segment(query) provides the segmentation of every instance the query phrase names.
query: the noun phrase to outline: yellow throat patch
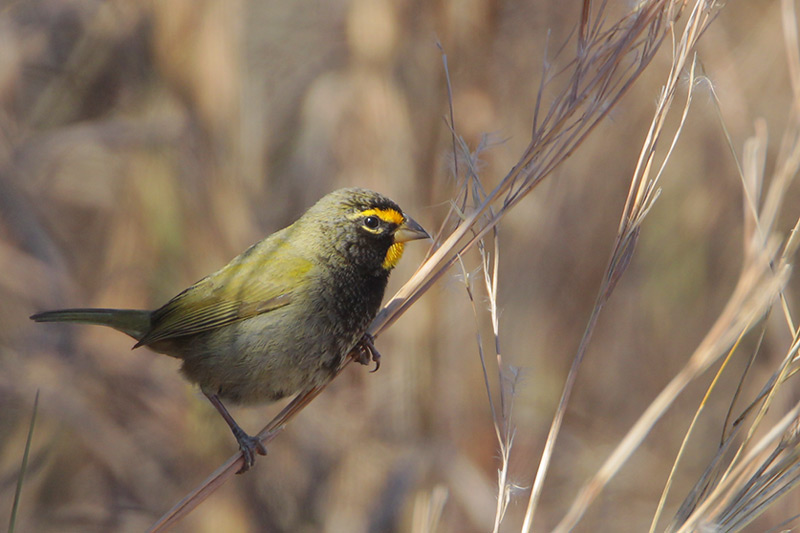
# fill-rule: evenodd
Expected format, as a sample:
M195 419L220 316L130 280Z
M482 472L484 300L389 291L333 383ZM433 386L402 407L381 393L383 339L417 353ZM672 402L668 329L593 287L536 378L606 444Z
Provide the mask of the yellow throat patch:
M382 264L382 267L387 270L391 270L395 267L402 256L404 249L404 242L399 242L391 245L387 252L386 256Z

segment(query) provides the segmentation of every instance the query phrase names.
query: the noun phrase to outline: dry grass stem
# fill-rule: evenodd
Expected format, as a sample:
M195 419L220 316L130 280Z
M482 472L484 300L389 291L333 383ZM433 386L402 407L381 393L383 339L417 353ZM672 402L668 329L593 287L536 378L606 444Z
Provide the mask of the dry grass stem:
M410 531L413 533L434 533L438 531L442 513L445 505L448 499L449 491L444 485L437 485L429 492L421 492L416 495L414 502L414 507L412 517L412 523Z
M239 471L242 466L244 460L241 452L237 452L180 501L176 504L161 517L148 529L148 533L155 533L166 531L177 523L199 505ZM328 383L310 390L297 396L256 435L265 445L273 440L283 429L285 425L325 389ZM352 359L347 358L344 364L336 375L340 373Z
M683 503L671 526L671 530L690 531L702 524L732 531L739 531L750 523L779 498L798 484L800 466L797 433L797 406L771 428L757 445L752 444L757 432L763 432L767 413L780 388L797 370L791 366L796 362L799 343L797 326L794 322L785 293L782 289L777 296L793 341L780 365L756 397L734 423L733 430L724 438L719 451L696 486ZM773 246L776 221L787 191L800 168L800 100L797 89L800 85L800 62L798 58L797 19L792 2L782 2L782 15L787 56L795 98L789 115L790 121L783 136L775 170L761 208L759 207L766 163L766 127L761 120L756 125L757 135L745 144L742 181L745 192L745 216L754 215L747 225L746 244L752 248ZM780 256L775 257L770 267L777 277L790 269L796 248L796 229L800 223L800 218L787 237ZM747 432L727 465L723 463L724 451L735 445L733 438L746 427ZM745 420L757 405L758 409L750 425L745 427Z
M488 193L480 204L471 211L460 214L452 211L448 216L452 229L437 236L435 250L383 309L371 326L371 333L377 334L392 323L455 263L458 257L470 249L537 185L565 160L608 113L631 86L651 61L671 24L678 18L683 2L658 0L639 3L634 11L610 25L603 17L605 2L601 2L596 17L591 17L593 1L587 0L583 3L585 19L581 19L577 55L558 73L551 72L549 63L545 63L539 94L534 112L534 121L530 143L509 173ZM551 84L561 79L558 74L569 74L545 113L542 109L542 95ZM463 193L455 204L465 205ZM491 206L494 210L493 215L484 216Z
M720 381L724 372L740 344L743 338L750 328L749 327L744 329L722 362L698 407L692 419L681 443L680 447L673 464L651 523L650 533L654 533L662 513L680 461L687 449L690 436L695 428L712 392ZM728 449L724 445L723 448Z
M16 521L17 515L21 501L21 497L24 480L28 467L30 453L36 419L38 411L39 399L39 391L37 390L35 397L30 421L24 450L16 485L9 522L8 533L14 533L16 526Z
M764 131L746 143L742 180L744 190L746 226L752 228L745 243L743 270L734 292L717 322L683 369L662 391L633 427L594 477L584 486L570 511L556 530L565 531L573 527L590 502L639 445L644 437L686 386L700 375L723 354L728 354L708 389L685 436L652 522L651 531L655 531L678 463L702 409L743 336L767 314L776 298L781 298L787 311L783 290L790 272L787 253L779 254L779 246L774 236L776 218L790 181L799 168L794 156L796 144L789 144L788 156L778 166L778 171L771 181L763 206L759 208L760 192L762 187L764 162L757 159L766 153ZM698 506L698 499L708 498L709 484L712 477L710 469L684 504L672 527L683 531L694 530L700 522L718 527L722 524L737 530L757 516L753 509L761 510L797 480L789 474L778 490L750 492L739 490L740 501L745 493L760 499L748 507L749 516L746 520L739 516L734 520L733 513L711 519L710 504ZM780 448L766 454L767 460L756 469L758 477L793 438L793 434L782 437L782 430L773 432L781 443ZM775 389L771 388L747 436L731 464L737 463L736 459L752 437L770 402ZM735 430L726 437L712 465L716 466L742 428L737 422ZM796 347L790 351L771 383L777 386L784 381L789 364L794 356ZM725 491L719 487L739 486L730 478L730 467L721 477L713 496ZM792 238L786 238L784 250L788 249ZM792 454L789 462L793 464L795 458ZM777 479L773 471L770 480ZM795 327L790 325L793 335ZM763 487L753 481L754 486ZM794 125L788 131L795 131Z
M567 531L577 522L600 491L635 451L649 432L688 384L705 371L711 364L728 351L737 338L763 316L788 279L788 271L784 270L779 276L774 276L769 268L769 261L775 255L763 254L758 264L743 272L731 298L717 321L684 368L677 374L648 407L597 472L582 488L569 511L555 531Z
M499 318L497 302L497 288L499 253L499 241L496 231L493 238L495 254L491 255L485 250L485 243L482 239L478 245L481 261L480 271L482 271L487 304L490 313L496 368L499 382L497 386L500 405L498 412L493 396L484 350L478 309L473 289L473 278L460 261L465 288L471 304L476 324L476 340L482 372L496 438L498 443L500 464L498 469L497 502L493 528L493 532L498 532L510 501L513 488L508 481L510 454L513 444L514 430L511 420L513 406L514 390L517 384L517 375L515 371L504 364L500 349L499 332Z
M642 223L658 196L657 183L680 135L689 110L694 82L694 63L689 63L698 39L713 18L713 3L698 1L693 6L681 35L677 42L672 22L673 61L658 102L656 111L647 134L634 172L614 245L597 298L569 372L556 413L553 419L534 483L522 531L530 531L538 501L552 456L555 444L580 367L600 313L627 267L634 251ZM687 65L691 65L689 89L679 124L657 173L652 177L656 149L683 73ZM613 474L608 477L585 486L557 530L569 530L575 525L591 502L602 489Z
M765 505L795 486L798 480L797 426L800 415L800 403L791 408L750 451L729 473L730 483L720 483L698 503L688 516L677 516L679 522L673 524L669 531L684 533L708 526L714 527L726 531L739 531L765 509Z

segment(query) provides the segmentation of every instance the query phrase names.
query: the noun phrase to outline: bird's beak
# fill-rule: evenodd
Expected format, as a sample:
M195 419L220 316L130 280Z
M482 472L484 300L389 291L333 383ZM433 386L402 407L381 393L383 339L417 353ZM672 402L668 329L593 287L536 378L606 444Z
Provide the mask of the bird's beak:
M397 228L394 234L394 242L399 243L421 239L431 239L430 235L425 231L423 227L411 218L405 215L405 222Z

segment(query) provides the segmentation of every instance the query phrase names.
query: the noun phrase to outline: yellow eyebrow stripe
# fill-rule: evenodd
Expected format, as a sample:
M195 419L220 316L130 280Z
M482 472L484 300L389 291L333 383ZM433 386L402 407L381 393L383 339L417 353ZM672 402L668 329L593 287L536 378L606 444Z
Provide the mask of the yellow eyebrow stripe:
M376 216L385 222L400 225L405 222L405 218L403 214L392 208L384 209L379 209L375 208L373 209L368 209L360 212L359 215L365 217L372 216Z

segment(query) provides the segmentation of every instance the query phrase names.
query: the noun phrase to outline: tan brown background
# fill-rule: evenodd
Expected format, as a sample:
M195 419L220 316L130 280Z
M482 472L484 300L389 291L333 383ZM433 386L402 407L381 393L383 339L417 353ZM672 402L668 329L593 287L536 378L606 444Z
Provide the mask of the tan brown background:
M140 1L41 0L3 3L0 25L0 522L7 523L35 392L41 400L17 531L142 531L236 450L229 431L203 397L177 374L177 361L141 349L131 353L131 339L100 328L32 324L26 317L40 310L67 306L156 307L263 236L289 223L324 193L341 186L369 186L390 196L431 231L437 228L454 193L444 74L437 39L448 54L457 130L474 149L486 132L493 146L483 153L482 179L490 187L510 169L529 140L534 101L547 42L551 59L578 22L577 1L296 1L198 0ZM495 505L497 449L477 354L473 313L455 270L377 341L384 363L376 375L352 366L272 444L251 473L234 479L177 527L176 531L408 531L432 492L448 491L439 531L490 531ZM566 419L536 521L542 530L557 523L577 490L703 337L732 290L741 262L742 198L737 172L706 86L698 91L686 129L662 182L663 193L643 228L637 253L600 321ZM521 369L513 416L517 430L510 471L519 488L503 530L518 530L553 409L592 305L618 223L631 173L669 60L668 43L640 81L572 158L501 223L501 346L505 360ZM768 121L773 162L790 103L778 1L730 2L702 40L700 59L715 88L736 150L740 151L758 116ZM673 458L707 381L682 397L583 521L579 531L643 531L649 524ZM746 348L709 407L678 475L669 515L715 452L736 375L743 368ZM776 313L750 383L755 388L786 350L788 335ZM245 428L255 433L278 409L272 406L233 411ZM390 291L407 279L426 250L415 242L393 276ZM792 494L757 524L761 531L800 506ZM791 190L782 229L795 223L800 193ZM621 13L630 2L611 2L609 16ZM787 296L794 305L800 287L795 279Z

